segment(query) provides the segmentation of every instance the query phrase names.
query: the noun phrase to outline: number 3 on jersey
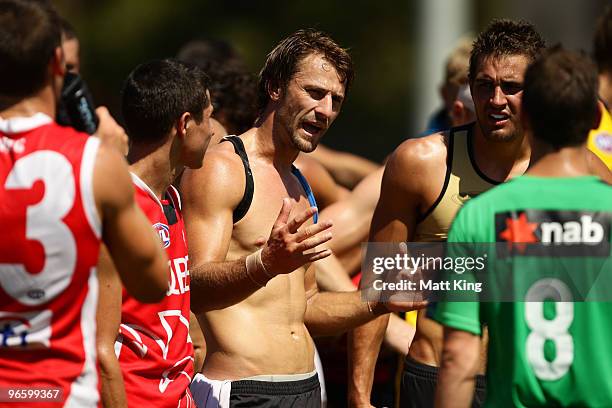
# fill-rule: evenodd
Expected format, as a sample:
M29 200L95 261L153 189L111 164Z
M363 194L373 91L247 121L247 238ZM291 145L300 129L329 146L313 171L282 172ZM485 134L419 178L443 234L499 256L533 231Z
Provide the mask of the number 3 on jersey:
M52 151L38 151L21 158L16 161L4 184L5 190L31 189L36 181L42 181L44 185L44 197L37 203L26 208L25 241L36 241L41 244L44 250L43 269L38 273L29 273L23 264L8 263L0 265L0 272L6 277L0 281L5 292L24 305L34 306L46 303L62 293L70 283L76 265L76 244L72 232L62 220L73 207L75 198L75 186L72 165L63 155Z
M541 279L534 283L527 292L525 307L525 321L531 331L527 337L526 344L526 356L537 378L543 380L551 381L559 379L567 373L573 361L574 355L574 345L572 336L568 332L574 318L574 306L571 293L566 284L557 279ZM544 316L544 302L547 298L554 300L555 310L555 316L551 321ZM545 344L547 340L554 342L555 356L550 362L545 355Z

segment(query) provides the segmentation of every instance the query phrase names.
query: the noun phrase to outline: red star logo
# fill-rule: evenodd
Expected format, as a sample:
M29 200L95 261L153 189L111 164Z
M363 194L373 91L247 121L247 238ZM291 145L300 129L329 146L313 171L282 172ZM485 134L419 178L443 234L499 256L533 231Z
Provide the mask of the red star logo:
M506 229L500 233L500 237L508 242L508 248L510 251L515 243L517 248L521 253L525 251L526 245L528 243L534 243L538 242L538 239L533 232L538 228L538 223L529 223L525 213L521 213L518 219L514 218L510 218L506 219Z

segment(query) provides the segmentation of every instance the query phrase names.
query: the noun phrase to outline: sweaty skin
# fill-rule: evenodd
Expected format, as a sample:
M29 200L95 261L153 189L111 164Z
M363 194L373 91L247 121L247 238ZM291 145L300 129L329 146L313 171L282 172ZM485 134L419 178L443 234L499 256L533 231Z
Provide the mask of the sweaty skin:
M271 131L265 122L262 127L252 129L241 136L249 158L255 186L251 207L244 218L233 226L232 211L242 199L245 187L244 166L228 142L210 147L203 169L185 172L182 183L185 199L185 211L192 266L203 263L237 260L259 249L261 239L272 229L285 197L289 197L293 205L289 220L311 207L299 182L290 172L290 166L298 152L288 141L277 141L262 135ZM234 305L215 305L213 310L196 314L206 337L207 355L202 372L209 378L233 379L262 374L283 374L306 373L314 370L313 348L312 340L304 323L306 308L305 275L307 264L290 273L277 276ZM344 88L335 70L324 71L320 57L308 57L301 64L301 70L288 85L285 104L274 113L276 117L283 115L283 125L291 126L305 144L316 143L324 131L308 128L312 133L303 129L296 121L304 117L315 118L309 107L311 96L307 88L343 96ZM324 113L333 120L338 112L332 110L331 102ZM274 163L271 157L285 156L284 163ZM308 228L312 223L311 217L301 228ZM193 280L197 281L197 273L192 273Z
M234 379L263 374L267 375L308 373L314 371L313 348L311 336L337 334L370 320L384 306L376 302L370 305L362 301L360 292L318 292L313 268L308 264L330 255L331 251L317 246L331 239L330 222L321 219L317 225L311 224L314 210L310 208L303 189L291 171L291 165L300 152L311 152L339 113L344 97L345 86L335 69L327 71L322 67L323 57L317 53L308 55L299 62L297 71L285 87L268 90L270 99L256 127L241 135L251 166L255 186L253 200L245 217L234 224L231 215L243 197L245 186L244 166L229 143L222 143L210 149L201 170L185 171L181 185L185 200L185 216L190 247L192 310L197 314L207 342L207 354L202 373L212 379ZM245 267L245 258L261 247L261 263L267 270L258 266L252 274ZM389 306L407 310L425 306L422 302L408 303L397 302Z
M474 158L479 169L490 179L503 181L523 173L529 164L530 147L524 136L520 120L520 107L524 72L528 63L527 57L520 55L487 57L480 61L476 76L471 86L477 120L474 126ZM372 220L369 241L384 242L414 241L418 220L433 204L441 192L445 176L447 152L447 134L437 133L423 138L408 140L398 147L387 162L381 188L381 195ZM349 380L349 401L352 406L370 406L370 394L373 378L373 369L388 317L384 316L353 331L349 341L351 372ZM415 336L409 350L409 356L418 362L439 367L442 350L443 334L441 325L425 317L425 311L419 311ZM486 359L483 352L480 367L482 372Z
M306 296L304 286L305 267L302 267L290 274L279 276L238 304L197 316L206 337L207 355L202 373L211 378L242 377L259 374L290 373L305 373L313 370L313 355L312 342L303 321ZM218 245L209 245L195 259L234 260L242 258L259 249L256 243L262 232L271 230L284 197L290 197L295 201L294 209L290 217L309 208L309 204L297 180L289 175L283 179L271 165L249 153L256 188L252 204L246 216L231 229L231 212L226 211L224 223L230 227L231 241L225 257ZM227 161L233 162L227 166L236 169L232 174L243 172L242 165L229 143L224 143L217 148ZM240 200L244 189L240 188L235 195ZM243 137L247 145L255 140ZM305 226L310 225L313 221L306 221ZM237 333L249 333L245 337Z

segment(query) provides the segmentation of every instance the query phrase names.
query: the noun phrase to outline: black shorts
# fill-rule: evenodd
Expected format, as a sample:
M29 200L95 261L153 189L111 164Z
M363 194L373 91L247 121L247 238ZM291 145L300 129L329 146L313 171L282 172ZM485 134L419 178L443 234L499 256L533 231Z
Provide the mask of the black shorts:
M428 408L434 406L435 392L439 368L417 362L409 357L406 357L402 374L400 396L400 408ZM486 395L486 385L485 376L477 374L475 391L472 404L472 408L480 408L484 403Z
M317 373L311 377L303 380L293 381L273 382L250 380L244 380L232 381L231 385L230 404L230 408L254 407L271 408L275 407L282 408L286 407L303 408L321 408L321 391Z

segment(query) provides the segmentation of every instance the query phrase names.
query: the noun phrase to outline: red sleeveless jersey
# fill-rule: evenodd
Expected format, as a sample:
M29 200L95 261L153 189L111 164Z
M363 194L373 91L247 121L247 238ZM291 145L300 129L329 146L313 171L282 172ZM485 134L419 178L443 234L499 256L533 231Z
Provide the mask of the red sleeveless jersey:
M99 140L54 123L47 115L40 113L28 118L0 119L0 241L0 405L8 401L22 401L9 407L32 406L34 399L15 398L14 388L38 389L43 388L60 390L59 402L35 404L40 407L85 407L96 406L98 399L95 347L95 324L98 289L96 270L100 243L101 225L93 195L93 171ZM36 401L50 401L44 398Z
M123 375L129 407L153 406L158 407L181 407L194 406L188 388L193 375L193 345L189 336L190 284L187 249L179 193L171 186L167 191L164 198L161 202L144 182L133 174L133 179L136 189L136 200L158 233L169 259L169 288L164 299L158 304L144 304L134 299L124 289L123 294L121 323L119 335L115 344L115 349Z

